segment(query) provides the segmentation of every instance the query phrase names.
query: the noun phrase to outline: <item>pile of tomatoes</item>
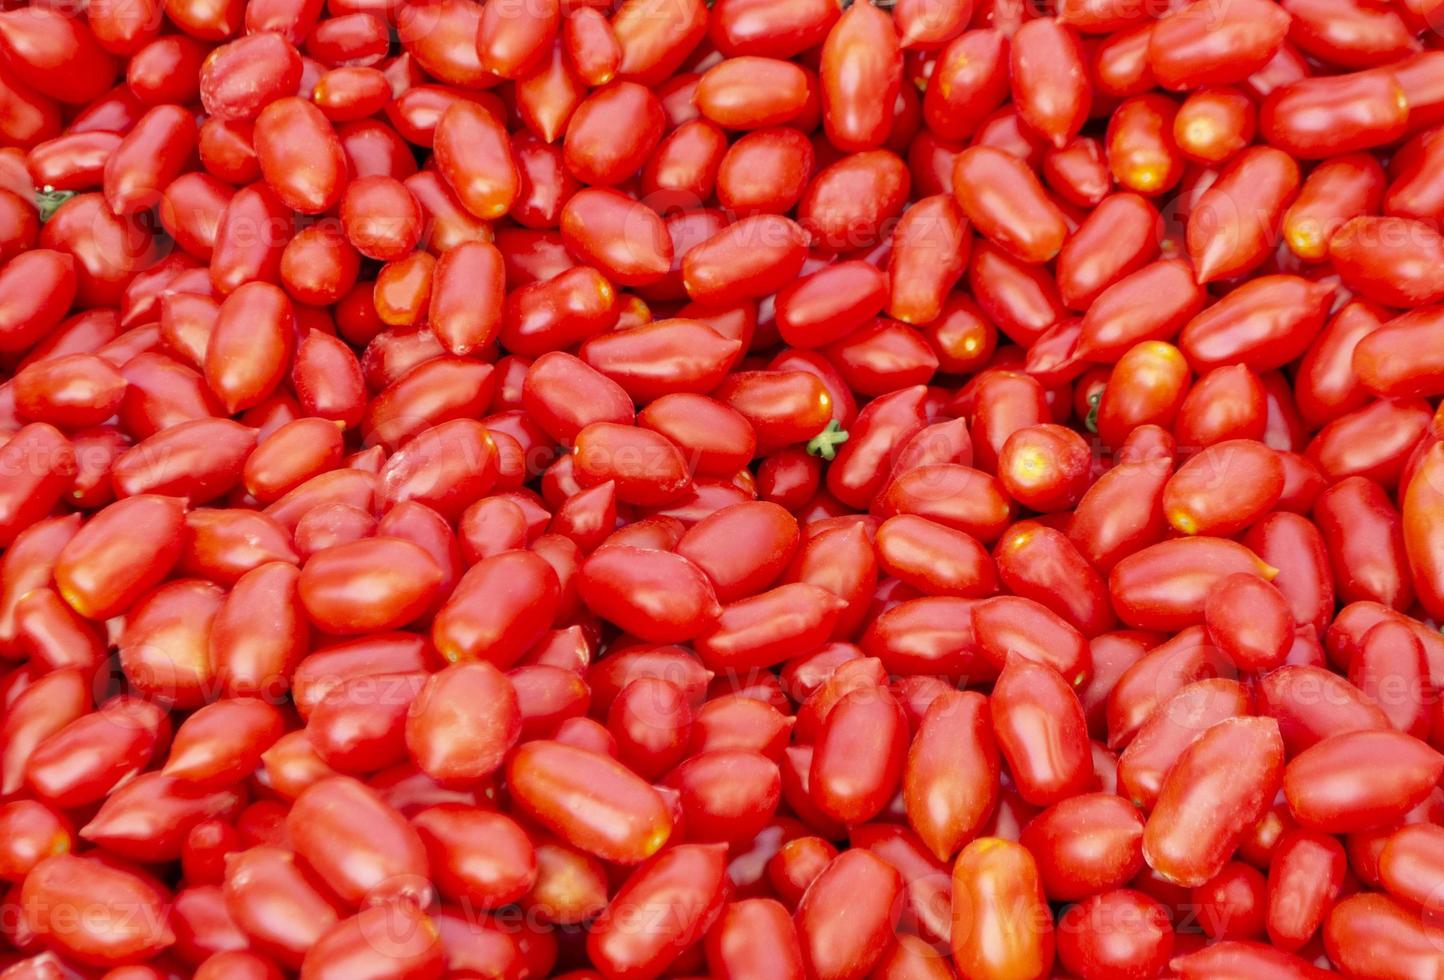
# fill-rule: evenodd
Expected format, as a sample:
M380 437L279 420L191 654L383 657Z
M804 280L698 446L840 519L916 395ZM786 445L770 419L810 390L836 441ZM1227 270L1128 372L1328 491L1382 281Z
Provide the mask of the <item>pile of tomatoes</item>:
M34 0L0 16L0 979L87 980L540 980L1149 980L1439 980L1444 971L1444 180L1444 1L1421 0L326 0Z

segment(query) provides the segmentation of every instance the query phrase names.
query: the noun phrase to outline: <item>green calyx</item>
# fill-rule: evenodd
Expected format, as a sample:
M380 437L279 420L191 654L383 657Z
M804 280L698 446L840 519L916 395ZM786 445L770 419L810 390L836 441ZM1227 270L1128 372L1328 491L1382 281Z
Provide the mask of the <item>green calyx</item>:
M34 201L39 213L39 219L42 224L48 222L62 205L75 196L75 192L71 191L57 190L46 188L35 192Z
M1096 391L1088 396L1089 411L1084 421L1085 425L1089 432L1097 434L1098 430L1098 416L1102 393L1101 391Z
M806 446L806 450L810 455L817 456L828 462L835 458L838 446L847 441L850 437L849 433L841 428L837 419L832 419L823 431L809 441Z

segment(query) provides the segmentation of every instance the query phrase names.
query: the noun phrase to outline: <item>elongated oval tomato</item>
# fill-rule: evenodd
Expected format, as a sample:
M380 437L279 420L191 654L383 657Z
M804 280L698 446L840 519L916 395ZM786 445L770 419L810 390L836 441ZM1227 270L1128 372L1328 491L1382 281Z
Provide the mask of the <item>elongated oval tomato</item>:
M232 695L264 692L282 686L309 645L310 631L298 593L299 569L287 562L274 561L261 564L243 573L235 582L212 622L208 643L218 682ZM251 617L265 617L266 629L255 629Z
M796 555L800 537L797 519L775 503L756 501L732 505L704 518L687 530L676 543L677 554L686 558L703 571L712 583L720 600L730 602L756 593L775 583Z
M607 917L588 934L588 951L593 961L620 976L634 970L639 976L662 969L699 938L715 919L725 898L725 849L719 845L682 844L668 850L655 861L634 872L613 897L613 907L629 909L628 914ZM640 928L638 922L648 914L661 915L667 924L661 928Z
M62 596L78 612L90 618L105 619L129 607L132 603L166 576L180 555L184 503L176 498L141 494L113 504L85 526L61 551L54 565L55 579Z
M795 919L805 962L814 976L832 978L864 975L884 956L901 909L897 903L903 888L902 878L892 866L865 849L850 849L833 858L808 887L797 910Z
M1016 653L1010 654L990 702L991 715L1000 750L1023 798L1034 805L1046 806L1083 791L1092 784L1093 775L1086 723L1081 705L1068 682L1051 667L1031 661Z
M1263 3L1248 2L1231 8L1221 17L1207 10L1202 3L1187 4L1161 20L1159 27L1148 39L1148 64L1153 74L1168 88L1181 89L1209 83L1220 84L1242 81L1267 64L1282 43L1291 23L1285 10Z
M426 846L432 875L447 898L486 909L512 903L529 891L536 879L537 871L534 850L527 835L517 823L504 815L458 804L442 804L425 809L414 818L414 825Z
M491 434L481 423L467 419L453 419L422 432L399 447L387 461L379 476L379 505L387 509L409 502L426 505L448 519L454 518L492 489L497 477L497 452Z
M644 640L657 643L674 643L691 639L710 626L721 611L711 584L700 569L681 554L613 546L600 550L583 565L578 584L582 599L592 611Z
M706 72L699 81L695 99L703 116L728 129L751 129L775 125L790 120L803 108L808 98L808 79L802 69L787 61L743 56L728 60Z
M644 205L616 191L602 188L588 188L573 195L561 210L561 228L564 240L573 253L597 266L616 284L630 286L645 285L659 280L669 271L672 261L672 245L661 218Z
M1270 939L1276 946L1292 951L1311 938L1322 923L1330 906L1337 899L1347 867L1347 858L1343 846L1334 838L1312 831L1291 831L1281 838L1271 858L1269 870L1269 904L1267 926Z
M59 249L31 249L13 258L0 271L0 349L18 351L29 347L50 332L62 319L76 295L78 284L76 260Z
M956 194L965 214L978 231L999 247L1024 263L1046 262L1057 254L1068 232L1063 214L1049 199L1037 179L1022 161L1002 151L989 147L973 147L960 154L955 165L953 177Z
M534 552L507 550L484 558L469 569L433 619L431 639L443 656L451 662L481 660L503 667L512 666L553 623L560 600L560 583L554 567Z
M45 423L33 423L22 428L0 450L5 467L13 475L0 495L0 539L8 543L47 513L74 482L77 470L74 445L55 426Z
M297 853L336 895L353 906L376 905L393 899L416 901L424 906L434 894L426 878L427 862L423 844L413 827L374 790L351 777L337 776L313 784L298 797L285 821Z
M725 977L742 977L758 969L772 970L782 980L795 980L803 975L801 954L795 930L787 908L775 899L753 898L729 903L724 909L716 925L707 937L707 959L715 974Z
M968 976L1011 976L1037 978L1048 976L1053 964L1055 945L1052 917L1046 913L1045 901L1035 862L1024 846L997 837L982 837L969 844L959 856L951 874L954 894L951 943L954 959Z
M736 362L742 347L740 339L724 336L704 322L681 317L656 321L594 337L582 345L578 356L615 382L638 404L676 394L703 394L715 390Z
M735 670L763 667L781 662L798 649L814 649L828 639L845 602L822 587L796 581L725 606L713 626L696 639L696 647L704 662L710 666Z
M167 775L192 784L225 786L254 771L262 754L282 733L283 720L275 708L255 698L237 698L214 703L196 712L178 729L163 771Z
M1283 489L1283 469L1276 453L1260 442L1245 440L1231 440L1211 446L1184 464L1164 486L1163 504L1171 525L1184 533L1225 537L1240 530L1274 505ZM1248 494L1235 494L1227 505L1223 505L1221 490L1224 486L1248 488Z
M162 907L169 897L159 884L139 874L96 859L65 854L52 856L37 864L26 877L20 897L25 926L35 934L81 962L102 965L128 961L144 961L175 943L177 934L165 923ZM92 908L83 928L75 928L73 918L86 908Z
M1402 514L1406 532L1403 540L1420 601L1434 616L1444 610L1444 569L1438 565L1437 552L1433 547L1444 525L1439 519L1439 495L1444 492L1444 451L1436 447L1429 450L1406 488L1402 501Z
M301 603L316 626L330 633L363 633L400 627L414 619L435 600L442 574L434 559L417 545L403 539L378 537L341 544L318 552L304 564L298 585Z
M1071 28L1055 19L1039 18L1025 24L1014 34L1010 54L1010 73L1014 99L1023 121L1061 149L1079 132L1086 117L1091 94L1078 41Z
M660 794L612 758L556 742L534 741L522 745L507 762L507 781L518 804L529 816L568 843L604 859L626 863L638 863L660 850L672 832L673 818Z
M295 348L295 320L292 305L282 290L268 283L254 282L240 286L222 302L207 348L204 367L207 384L231 412L257 405L274 390L284 377Z
M846 261L831 265L785 287L776 297L777 327L784 340L796 347L814 347L842 337L865 323L882 310L888 298L887 281L882 272L864 261Z
M1324 931L1325 946L1331 958L1352 972L1365 972L1386 969L1427 969L1436 960L1441 934L1437 926L1424 921L1411 909L1385 895L1368 894L1352 896L1343 900L1331 912ZM1387 937L1388 954L1382 956L1369 946L1365 937Z
M349 918L341 920L319 937L300 965L306 975L318 978L340 978L381 970L406 970L419 977L438 972L444 964L444 955L437 926L421 909L404 900L386 905L370 906Z
M1318 665L1286 665L1265 677L1258 688L1259 710L1277 719L1288 750L1295 754L1333 735L1351 731L1382 729L1389 727L1389 717L1361 691Z
M1270 93L1260 111L1260 129L1271 144L1300 159L1315 159L1383 145L1401 137L1407 125L1408 106L1403 89L1390 73L1362 71L1324 78L1303 78Z
M860 689L847 694L832 707L828 714L814 751L809 781L810 793L823 812L844 823L861 823L875 815L894 795L901 779L906 749L906 721L902 708L886 689Z
M1165 96L1147 94L1127 99L1112 116L1106 135L1110 169L1114 178L1124 189L1141 194L1154 195L1173 189L1183 175L1184 158L1169 137L1176 124L1177 104Z
M909 750L904 777L904 799L910 822L935 856L945 861L982 827L994 804L998 791L999 761L990 719L984 710L985 698L973 692L943 694L927 709Z
M1285 207L1299 187L1299 168L1292 158L1280 150L1260 146L1244 151L1200 198L1189 216L1188 249L1200 283L1248 272L1262 262L1272 248Z
M408 708L405 730L406 747L419 768L441 784L465 784L499 769L506 754L520 734L520 710L514 688L506 676L487 662L453 664L428 678Z
M980 601L972 607L971 614L973 632L981 653L1002 671L1013 654L1049 666L1075 686L1083 683L1091 671L1091 658L1085 638L1063 618L1039 603L1019 596L1000 596Z
M795 221L778 215L758 215L733 223L683 255L682 268L685 287L689 296L700 303L765 296L775 292L795 277L805 258L806 233Z
M1171 881L1186 885L1198 885L1214 876L1272 801L1283 777L1283 744L1276 721L1263 718L1231 718L1214 725L1186 749L1165 779L1156 804L1145 826L1143 845L1148 864Z
M157 203L163 190L180 175L196 145L197 137L196 124L190 113L178 106L159 106L146 113L111 153L106 162L103 179L103 188L107 203L115 213L124 215L137 213Z
M1403 732L1382 730L1346 732L1325 739L1292 759L1284 775L1284 790L1294 817L1305 826L1333 833L1365 830L1389 824L1418 803L1444 772L1444 757L1423 742Z
M1135 807L1118 796L1102 793L1089 793L1065 800L1043 811L1025 827L1019 840L1034 856L1044 891L1052 901L1076 900L1088 895L1099 894L1131 879L1143 865L1142 843L1144 820Z
M510 152L510 142L504 129L486 108L467 100L457 100L444 110L435 127L434 145L438 170L466 210L480 219L491 220L505 214L516 197L519 179Z
M300 98L288 97L271 103L257 116L255 130L256 154L264 180L289 208L307 214L318 214L335 205L340 199L347 183L343 148L330 123L314 105Z
M889 113L901 84L902 59L899 41L892 18L871 5L864 5L854 10L850 8L829 30L822 52L823 117L827 132L834 145L845 151L870 149L884 144L891 127Z

